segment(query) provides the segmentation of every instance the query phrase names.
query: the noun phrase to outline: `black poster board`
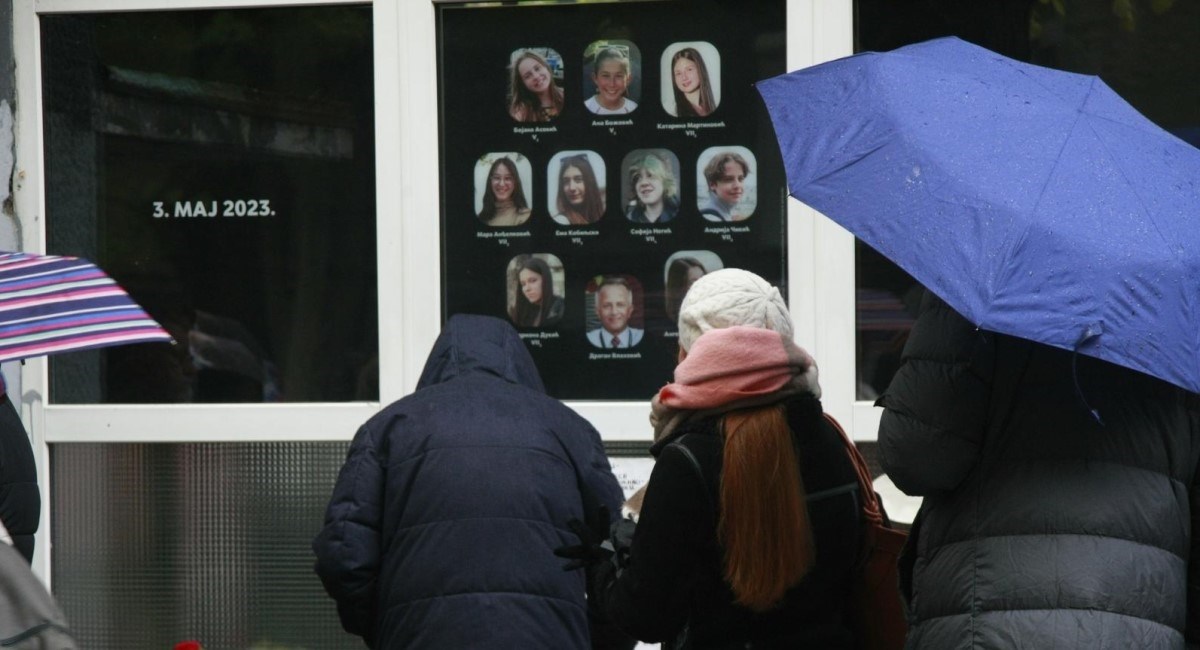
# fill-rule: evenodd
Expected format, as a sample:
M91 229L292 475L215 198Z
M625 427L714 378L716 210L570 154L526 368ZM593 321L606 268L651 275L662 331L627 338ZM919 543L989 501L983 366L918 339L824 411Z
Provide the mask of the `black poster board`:
M751 270L786 290L786 182L774 134L753 82L785 72L785 5L782 0L742 2L691 0L490 7L438 4L443 319L455 313L488 314L513 321L532 354L552 396L575 400L644 400L670 379L677 353L676 311L688 278L728 266Z

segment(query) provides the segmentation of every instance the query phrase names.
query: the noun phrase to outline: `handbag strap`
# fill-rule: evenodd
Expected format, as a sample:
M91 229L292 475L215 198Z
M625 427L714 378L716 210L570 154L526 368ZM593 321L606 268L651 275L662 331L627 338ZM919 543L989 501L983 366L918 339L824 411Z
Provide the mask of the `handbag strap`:
M823 413L825 419L839 434L856 471L863 505L862 510L868 524L883 525L883 517L877 494L873 488L870 472L864 459L856 446L846 433L840 424L827 413Z

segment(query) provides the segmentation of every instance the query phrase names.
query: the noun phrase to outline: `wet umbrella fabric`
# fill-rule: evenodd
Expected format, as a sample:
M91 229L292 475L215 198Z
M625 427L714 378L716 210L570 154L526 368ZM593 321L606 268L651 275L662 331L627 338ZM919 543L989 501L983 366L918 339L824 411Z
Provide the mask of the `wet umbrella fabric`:
M171 336L138 306L119 285L91 262L80 258L36 255L23 253L0 253L0 362L62 352L141 342L171 342Z
M952 37L879 53L865 53L808 68L759 83L781 147L791 195L829 217L899 265L978 326L1101 358L1200 393L1200 152L1151 123L1096 77L1067 73L1018 62Z

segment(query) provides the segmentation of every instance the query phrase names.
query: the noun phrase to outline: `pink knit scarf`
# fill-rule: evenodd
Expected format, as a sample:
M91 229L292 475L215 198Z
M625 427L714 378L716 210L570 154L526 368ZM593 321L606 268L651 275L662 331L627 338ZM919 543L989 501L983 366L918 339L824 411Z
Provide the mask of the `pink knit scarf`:
M663 387L651 402L651 417L655 442L662 441L686 422L710 417L730 411L776 403L792 396L808 393L820 398L817 366L809 354L790 340L771 330L742 326L707 331L695 341L686 358L675 368L675 381ZM640 510L644 487L626 502L626 508L634 512Z

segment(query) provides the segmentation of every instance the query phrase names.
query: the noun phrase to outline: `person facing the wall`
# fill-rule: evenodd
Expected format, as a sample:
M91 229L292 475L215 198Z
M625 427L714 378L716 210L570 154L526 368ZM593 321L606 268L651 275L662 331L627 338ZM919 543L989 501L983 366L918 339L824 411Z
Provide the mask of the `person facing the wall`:
M1193 522L1200 521L1200 397L1165 381L1101 360L1019 338L981 330L928 290L894 378L877 403L884 408L879 427L881 463L893 483L907 494L924 496L900 564L900 582L909 606L910 627L906 647L936 650L1029 647L1071 649L1118 648L1189 648L1200 642L1200 542Z
M822 415L816 365L810 356L792 342L792 322L779 291L757 275L738 269L723 269L700 278L685 297L679 320L679 363L673 380L651 400L655 463L642 500L628 504L640 513L627 550L618 546L619 567L607 559L590 563L590 597L613 623L639 640L663 643L664 650L687 648L851 648L855 639L846 616L853 568L856 562L861 531L857 475L838 432ZM574 526L581 538L606 539L608 528ZM557 550L564 557L580 557L572 548Z
M368 647L385 649L508 648L559 648L584 650L611 642L599 620L589 614L583 571L564 572L550 551L573 538L566 522L602 506L616 514L623 493L612 473L598 433L586 421L546 393L531 356L511 325L492 316L453 315L434 345L415 392L382 410L358 429L334 488L322 529L315 539L316 571L336 605L344 629L364 638Z

